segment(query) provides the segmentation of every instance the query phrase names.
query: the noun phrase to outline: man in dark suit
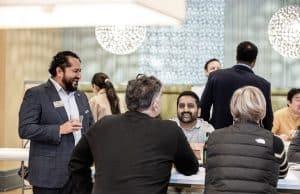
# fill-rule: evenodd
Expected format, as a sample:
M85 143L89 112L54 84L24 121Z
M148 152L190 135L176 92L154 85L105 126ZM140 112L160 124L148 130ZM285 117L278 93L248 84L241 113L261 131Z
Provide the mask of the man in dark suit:
M160 113L162 89L161 81L152 76L149 77L144 75L133 80L129 81L126 91L126 103L129 111L120 115L114 115L103 117L101 121L96 123L82 138L74 150L69 166L77 193L83 194L165 194L167 190L172 164L174 164L177 170L182 173L188 175L195 174L198 170L198 162L185 136L182 131L175 122L168 120L163 121L157 118ZM93 188L90 166L95 164L95 183Z
M232 95L236 89L240 88L247 85L255 86L259 88L263 93L266 100L266 106L267 110L266 115L262 122L264 128L270 130L272 129L273 115L271 104L270 92L270 83L265 79L254 74L252 69L255 64L258 51L257 47L252 43L248 41L240 43L237 48L237 65L235 65L231 68L223 69L212 72L209 77L204 91L201 98L201 116L204 120L208 121L213 125L215 129L226 127L233 123L233 119L231 114L229 105ZM213 105L212 117L210 114L211 107Z
M77 90L78 82L81 77L81 65L80 58L74 53L70 51L63 51L58 53L54 56L50 66L49 71L51 78L45 83L27 90L25 94L20 108L19 117L19 134L21 138L30 139L29 170L29 180L33 188L33 194L71 194L73 189L68 170L68 163L76 142L78 142L81 137L94 122L86 95L84 93Z

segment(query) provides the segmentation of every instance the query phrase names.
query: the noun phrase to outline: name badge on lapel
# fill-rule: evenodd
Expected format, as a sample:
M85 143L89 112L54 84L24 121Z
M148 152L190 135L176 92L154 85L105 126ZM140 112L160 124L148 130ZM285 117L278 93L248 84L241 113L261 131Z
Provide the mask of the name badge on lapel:
M62 101L54 101L53 104L55 108L64 107L64 105Z

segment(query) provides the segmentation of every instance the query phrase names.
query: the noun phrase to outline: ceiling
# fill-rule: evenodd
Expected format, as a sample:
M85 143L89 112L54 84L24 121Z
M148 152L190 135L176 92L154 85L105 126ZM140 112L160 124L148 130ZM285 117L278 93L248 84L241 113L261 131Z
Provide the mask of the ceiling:
M0 29L29 28L55 28L78 27L89 27L99 25L177 25L182 23L185 18L185 0L137 0L133 1L125 0L0 0Z

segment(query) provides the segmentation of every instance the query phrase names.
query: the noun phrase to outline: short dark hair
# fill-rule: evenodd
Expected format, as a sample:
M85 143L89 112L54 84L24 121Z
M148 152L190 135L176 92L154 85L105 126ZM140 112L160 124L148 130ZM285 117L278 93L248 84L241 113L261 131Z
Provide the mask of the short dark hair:
M218 62L219 63L221 62L217 59L215 58L211 58L213 59L210 59L205 63L204 68L206 70L208 70L208 64L214 61Z
M159 94L160 90L161 90L162 86L161 82L156 77L152 76L141 75L139 74L136 79L135 79L128 81L128 84L126 90L126 94L125 98L128 110L134 111L147 109L151 104L154 97Z
M182 96L190 96L194 98L196 102L197 107L200 108L200 100L198 96L195 92L191 91L185 91L181 92L177 98L177 106L178 108L179 101Z
M258 53L258 49L255 44L252 43L248 41L243 41L245 42L241 42L237 47L237 53L236 60L239 61L250 63L254 62L256 59Z
M48 71L54 78L56 75L56 68L59 67L64 71L65 68L71 66L68 61L69 56L70 57L73 57L77 59L81 62L81 61L78 55L75 53L71 51L60 51L54 56L53 57L50 66L48 70Z
M300 93L300 89L298 88L293 88L291 89L290 89L287 95L287 100L290 102L292 102L292 98L297 94Z

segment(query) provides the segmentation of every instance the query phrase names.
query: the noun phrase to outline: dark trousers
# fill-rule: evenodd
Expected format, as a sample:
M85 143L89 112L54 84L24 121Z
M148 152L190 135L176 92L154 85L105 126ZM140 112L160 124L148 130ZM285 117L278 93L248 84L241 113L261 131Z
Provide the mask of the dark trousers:
M64 187L60 188L47 188L37 187L33 186L33 194L75 194L75 192L73 190L72 184L71 180L69 180Z

